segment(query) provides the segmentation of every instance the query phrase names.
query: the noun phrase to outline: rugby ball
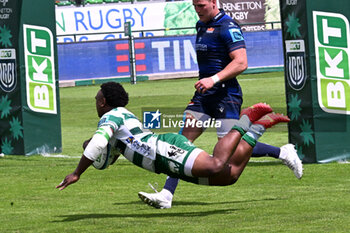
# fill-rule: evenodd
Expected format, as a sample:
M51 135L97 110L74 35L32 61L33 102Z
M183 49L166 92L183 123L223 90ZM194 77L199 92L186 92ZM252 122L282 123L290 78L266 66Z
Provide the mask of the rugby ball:
M103 170L107 168L116 161L120 154L117 150L118 149L113 148L109 143L107 146L93 163L93 167L99 170Z

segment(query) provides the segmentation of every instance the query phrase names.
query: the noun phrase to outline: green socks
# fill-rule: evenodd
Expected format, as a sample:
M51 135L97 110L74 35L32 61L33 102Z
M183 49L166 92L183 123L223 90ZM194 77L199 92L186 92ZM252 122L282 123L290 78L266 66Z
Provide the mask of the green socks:
M242 139L246 141L247 143L253 147L257 144L256 143L261 136L262 136L265 131L265 129L262 125L258 124L255 124L251 125L251 123L248 117L244 115L243 115L235 125L235 126L231 129L236 130L242 135Z
M266 129L261 125L259 124L254 124L249 128L248 132L241 138L244 140L250 145L253 147L257 144L256 143L261 136L262 136Z

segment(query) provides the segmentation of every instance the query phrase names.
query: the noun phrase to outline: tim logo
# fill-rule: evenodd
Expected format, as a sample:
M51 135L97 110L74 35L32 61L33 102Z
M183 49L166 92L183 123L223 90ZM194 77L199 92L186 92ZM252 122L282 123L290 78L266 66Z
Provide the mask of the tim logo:
M129 57L129 47L128 43L120 43L115 45L115 47L118 54L116 57L117 63L118 64L117 68L117 72L120 73L130 72L129 70L130 66ZM147 71L147 67L146 64L139 64L141 63L145 63L146 61L146 55L143 51L145 48L145 43L143 42L137 42L139 43L135 43L135 59L137 62L136 67L135 67L137 72Z
M321 108L326 112L350 115L350 64L349 60L350 52L350 36L349 32L350 28L348 19L343 14L313 11L314 38L317 82L318 101Z
M25 62L26 80L27 102L28 106L32 111L45 113L56 114L57 112L56 102L55 71L54 48L53 46L54 38L52 33L49 28L23 24Z
M304 40L287 40L286 42L285 40L286 46L286 69L287 79L290 87L295 90L301 90L304 86L306 82L306 70L305 49Z
M143 112L143 127L146 129L160 129L161 127L161 114L158 109L157 111L147 111Z
M6 92L10 92L14 90L16 86L17 82L16 63L16 58L15 49L0 49L0 89Z

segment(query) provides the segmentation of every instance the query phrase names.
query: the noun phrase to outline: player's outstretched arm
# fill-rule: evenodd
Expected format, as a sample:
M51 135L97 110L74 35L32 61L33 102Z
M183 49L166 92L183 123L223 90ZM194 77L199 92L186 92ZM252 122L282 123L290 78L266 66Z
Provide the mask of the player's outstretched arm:
M80 177L80 175L94 162L83 155L82 155L81 159L77 167L74 172L66 176L64 179L56 188L58 188L61 190L65 189L68 186L78 181Z

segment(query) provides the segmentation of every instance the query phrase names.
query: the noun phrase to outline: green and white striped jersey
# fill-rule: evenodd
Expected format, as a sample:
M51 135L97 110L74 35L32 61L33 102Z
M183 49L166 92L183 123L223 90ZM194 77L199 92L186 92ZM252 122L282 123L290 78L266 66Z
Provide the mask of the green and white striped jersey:
M142 124L133 113L122 107L117 107L102 116L98 124L98 128L95 134L99 134L103 136L108 143L120 150L121 153L130 161L146 169L155 172L154 162L156 158L155 148L156 146L156 136L148 130L143 129Z
M84 155L91 160L95 161L100 153L109 143L112 147L116 148L131 162L138 166L150 171L158 173L164 173L173 177L177 177L192 182L198 182L192 179L191 171L194 160L202 150L197 148L183 136L175 133L161 134L160 135L154 134L150 131L143 128L142 124L133 113L122 107L118 107L108 112L102 116L98 124L98 128L88 146L84 152Z

